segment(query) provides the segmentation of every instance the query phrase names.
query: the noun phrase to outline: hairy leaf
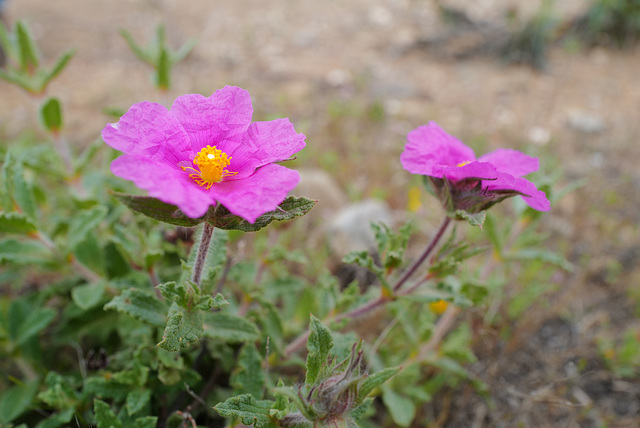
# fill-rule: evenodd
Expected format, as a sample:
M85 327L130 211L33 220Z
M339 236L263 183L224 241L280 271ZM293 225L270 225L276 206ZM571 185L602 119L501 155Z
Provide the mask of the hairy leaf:
M266 377L262 365L262 358L253 343L248 343L242 349L238 358L238 368L233 374L230 381L235 390L251 394L254 398L259 399L262 397L262 393Z
M122 424L113 411L107 403L98 399L94 399L94 413L96 422L98 428L122 428Z
M222 312L205 313L204 335L211 338L220 339L229 343L237 343L254 341L259 339L260 333L255 324L245 318Z
M239 418L244 425L252 425L257 428L264 427L275 427L270 417L270 409L274 402L267 400L256 400L251 394L242 394L228 399L224 402L218 403L214 408L219 414L225 417Z
M22 213L18 212L0 212L0 233L28 234L37 230L37 227L33 221Z
M333 346L333 339L328 328L321 323L315 316L311 315L310 327L310 333L307 344L308 353L306 363L306 373L305 382L308 386L314 384L322 367L326 362L330 350Z
M171 352L178 352L183 349L187 349L194 342L198 341L203 333L203 313L199 311L187 311L183 312L175 309L175 303L165 327L162 341L157 344L158 347Z
M104 307L104 309L114 309L154 326L161 327L165 325L167 308L166 305L155 297L139 289L131 288L123 291L121 295L115 297L108 303Z
M390 368L386 368L374 374L369 376L360 384L357 398L355 403L362 403L365 399L374 389L382 384L399 372L401 368L399 367L394 367Z

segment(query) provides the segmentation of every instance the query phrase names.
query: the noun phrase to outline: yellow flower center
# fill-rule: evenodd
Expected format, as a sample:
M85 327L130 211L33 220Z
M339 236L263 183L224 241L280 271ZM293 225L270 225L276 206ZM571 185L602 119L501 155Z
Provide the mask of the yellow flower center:
M466 165L472 162L473 161L467 161L457 164L457 167L461 167Z
M197 165L198 169L188 166L180 166L185 171L189 170L193 172L189 176L199 185L209 189L215 183L220 182L224 177L236 175L238 172L229 172L224 168L230 164L231 157L228 157L227 154L213 146L206 145L196 156L193 160L193 164Z

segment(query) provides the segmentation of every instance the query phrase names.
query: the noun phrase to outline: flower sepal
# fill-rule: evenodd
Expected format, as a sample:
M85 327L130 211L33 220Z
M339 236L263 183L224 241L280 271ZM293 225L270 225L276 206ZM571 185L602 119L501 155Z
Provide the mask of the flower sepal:
M486 217L485 211L494 205L510 197L521 195L522 196L529 196L514 190L490 190L482 185L482 180L471 178L455 181L450 180L445 177L441 178L425 177L425 185L428 191L438 198L447 212L448 217L458 220L466 220L473 226L482 226Z
M149 196L143 196L112 192L115 197L134 211L156 220L178 226L185 227L194 227L206 221L217 228L225 230L237 230L249 232L260 230L275 220L280 221L287 221L306 214L311 210L317 201L303 197L289 196L282 201L275 210L263 214L252 223L237 215L232 214L224 205L212 206L204 216L197 218L188 217L175 205L164 202Z

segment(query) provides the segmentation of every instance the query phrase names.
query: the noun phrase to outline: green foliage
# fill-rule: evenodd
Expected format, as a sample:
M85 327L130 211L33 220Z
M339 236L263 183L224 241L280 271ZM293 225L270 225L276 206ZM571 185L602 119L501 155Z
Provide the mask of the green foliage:
M50 69L40 67L40 54L30 30L24 21L20 20L16 22L12 33L5 27L4 23L0 21L0 42L5 53L16 65L10 65L5 69L0 69L0 79L16 85L33 94L43 94L51 80L57 76L65 67L74 54L74 50L65 51Z
M263 427L267 428L276 426L270 415L270 411L272 407L272 402L267 400L257 400L250 394L243 394L231 398L222 403L218 403L214 408L222 416L240 420L244 425L251 425L257 428Z
M502 59L508 63L521 63L533 66L538 69L544 69L546 65L546 57L549 46L555 38L555 34L558 24L558 20L554 17L553 10L553 2L549 0L543 1L535 15L530 19L523 23L515 22L512 25L516 27L512 32L506 45L501 52ZM517 21L514 16L513 21Z
M632 45L640 39L640 2L637 0L595 0L585 15L579 18L574 25L574 32L578 35L579 39L588 45L605 44L614 44L620 47Z
M40 112L42 122L45 128L49 131L53 133L58 133L62 129L63 123L62 108L59 99L54 97L51 97L46 100L41 107Z
M154 326L161 327L165 325L166 321L167 306L149 293L139 289L131 288L123 291L123 293L115 297L108 303L104 306L104 310L113 309L126 314L136 319Z
M333 339L329 330L315 317L312 314L309 328L310 334L307 343L308 352L306 364L306 373L305 382L308 386L316 381L322 367L326 362L329 352L333 346Z
M257 231L265 227L275 220L280 221L287 221L306 214L312 209L316 202L307 198L290 196L283 201L276 210L263 214L254 223L250 223L238 216L232 214L222 206L211 208L209 212L199 219L190 218L181 213L175 205L168 204L151 197L114 193L114 196L133 210L156 220L183 227L192 227L206 221L218 229L227 230L239 230L245 232L252 232Z
M375 272L379 281L362 288L358 281L343 285L328 269L330 253L307 240L306 229L276 225L307 214L317 201L289 195L278 208L249 223L219 205L197 220L185 216L177 207L149 197L130 195L131 186L111 177L108 168L109 157L99 139L90 144L76 157L63 164L52 145L28 138L7 142L0 177L0 373L0 424L44 428L75 426L149 428L154 427L211 426L234 425L319 427L408 426L430 422L415 419L422 404L438 394L442 388L468 383L481 392L483 385L466 368L475 361L471 343L475 332L463 320L430 352L424 350L440 318L427 303L444 302L444 307L483 307L489 299L499 299L508 278L526 285L499 314L514 314L528 309L523 302L545 295L550 276L558 269L570 270L572 265L544 244L547 237L535 229L539 217L516 205L517 223L486 215L484 210L516 193L500 194L489 200L472 193L454 192L446 179L429 183L451 217L485 228L466 228L467 236L456 231L439 242L415 270L413 258L421 249L411 247L415 227L408 223L396 230L384 224L372 224L378 253L355 252L344 259ZM19 21L12 33L0 26L0 41L14 64L0 74L30 91L39 92L68 63L70 51L50 70L43 70L39 51L26 25ZM169 89L172 66L190 51L192 41L175 53L167 47L162 26L149 47L139 47L127 32L122 33L138 57L154 66L156 86ZM343 120L367 119L380 125L385 119L380 102L371 100L364 109L349 102L330 105L332 126L341 127ZM610 345L621 348L614 358L603 348L603 355L621 377L638 374L631 334ZM38 111L45 130L58 135L65 126L59 99L46 98ZM497 263L498 274L484 278L487 269L474 259L487 242L495 248L487 263ZM395 290L390 286L407 272L413 274ZM363 319L356 331L350 321ZM337 159L324 152L323 160ZM452 210L461 202L465 210ZM383 402L371 406L375 396Z
M136 56L141 60L152 66L155 72L153 78L156 88L162 90L168 90L171 85L171 70L173 66L183 60L193 48L197 41L193 39L188 40L179 50L173 51L166 45L165 29L163 25L157 25L155 36L150 42L146 48L139 45L128 31L121 29L120 33Z

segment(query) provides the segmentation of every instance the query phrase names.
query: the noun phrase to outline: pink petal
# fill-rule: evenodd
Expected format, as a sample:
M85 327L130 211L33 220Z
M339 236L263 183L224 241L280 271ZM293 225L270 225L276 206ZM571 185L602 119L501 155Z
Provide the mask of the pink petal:
M450 167L452 166L441 167L441 172L439 177L445 176L450 180L455 181L473 178L489 180L494 179L498 176L496 169L493 165L489 163L479 162L475 161L460 167L456 166ZM437 168L433 169L437 171Z
M111 162L111 171L116 175L127 180L133 181L136 186L149 192L149 195L167 203L177 205L183 213L192 218L198 218L205 214L211 205L215 205L215 201L209 191L198 185L190 178L186 172L170 167L163 163L156 162L139 155L124 155Z
M518 177L514 177L505 173L499 173L499 176L496 180L483 182L483 186L489 190L513 190L521 193L527 196L521 196L523 199L530 207L539 211L546 211L550 210L550 203L543 191L538 190L535 184L524 178Z
M181 124L189 137L193 151L197 153L204 147L208 145L215 146L226 152L224 145L225 140L233 140L237 141L242 137L238 135L245 132L251 122L253 111L249 93L243 89L231 86L227 86L217 91L208 98L198 94L189 94L178 97L173 104L170 111Z
M517 177L523 176L530 173L538 170L539 166L539 160L535 158L518 151L510 149L503 149L501 148L480 157L479 160L483 162L488 162L496 166L497 170Z
M237 179L251 175L258 168L271 163L286 160L306 146L304 134L297 133L289 120L285 118L264 122L255 122L250 125L241 142L232 149L234 143L227 143L227 153L232 159L228 170L239 173L232 179Z
M117 124L109 124L102 130L102 137L108 145L127 154L139 155L164 164L175 166L179 162L193 157L188 137L181 125L162 105L149 102L141 102L133 105Z
M276 164L270 164L256 170L254 174L244 179L222 182L211 187L211 195L228 209L232 213L241 217L252 223L260 216L265 213L274 210L284 199L289 191L297 185L300 179L298 172Z
M462 163L475 161L475 155L472 149L444 131L441 127L434 122L430 122L428 125L422 126L412 131L408 135L408 141L401 156L401 161L405 169L412 173L437 177L441 174L440 166L455 166Z

